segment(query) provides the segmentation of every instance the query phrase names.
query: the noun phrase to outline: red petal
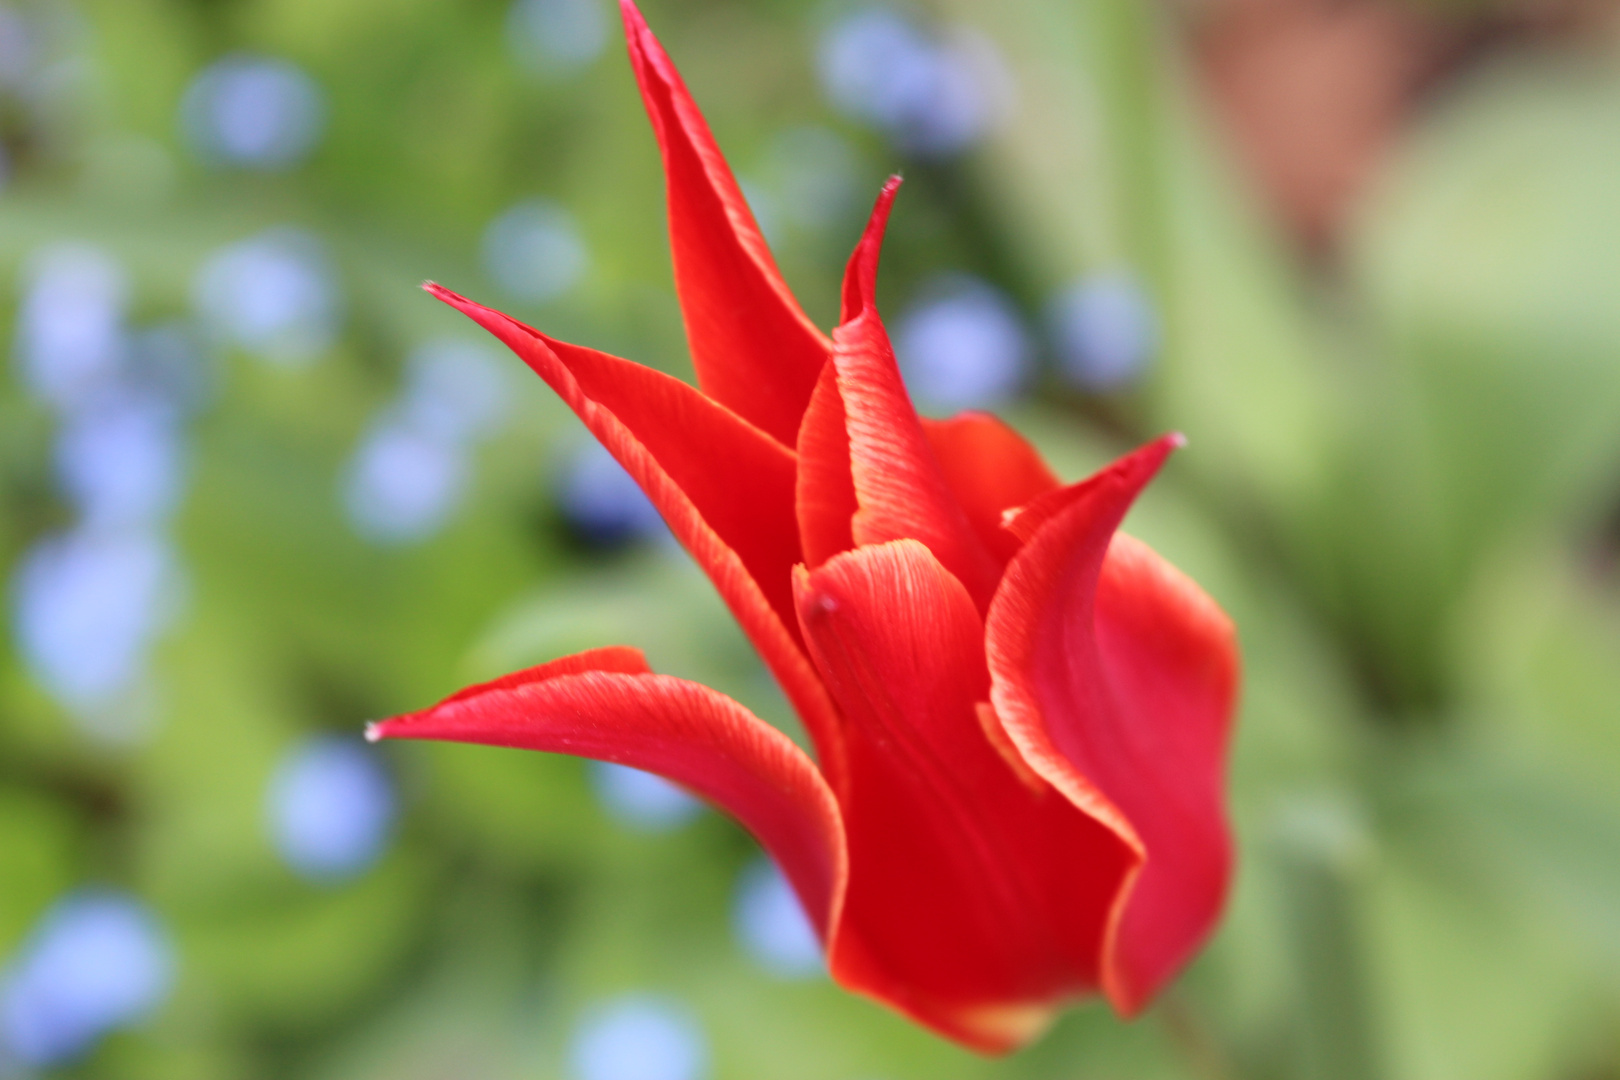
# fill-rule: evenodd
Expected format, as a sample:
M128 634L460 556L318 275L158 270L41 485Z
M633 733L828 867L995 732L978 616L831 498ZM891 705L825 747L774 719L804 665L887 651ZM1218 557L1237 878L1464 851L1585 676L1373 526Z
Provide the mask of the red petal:
M1170 433L1107 466L1083 481L1049 491L1003 515L1003 526L1025 544L1048 522L1079 501L1095 497L1100 488L1122 484L1135 485L1125 503L1126 508L1174 450L1185 445L1185 437L1178 433Z
M657 674L588 670L537 678L514 685L470 688L432 708L372 725L368 737L437 739L572 754L649 770L686 786L726 809L753 833L779 863L824 939L836 919L846 873L845 845L839 810L828 786L812 762L790 740L732 700L698 684ZM545 665L557 672L590 661L590 653Z
M908 537L919 540L964 584L981 609L987 606L1000 570L970 524L946 480L904 386L894 355L874 302L874 284L883 231L899 182L898 176L886 183L865 233L849 263L844 286L845 320L834 333L834 360L846 421L853 480L858 506L852 528L854 543L865 546Z
M851 529L858 504L851 472L850 449L842 400L838 392L836 367L830 364L824 368L802 422L797 442L798 464L796 503L802 549L807 566L814 568L853 545Z
M923 427L950 488L984 545L1004 564L1023 543L1002 526L1003 514L1061 486L1059 481L1035 449L1014 430L989 413L963 412L944 421L922 418Z
M1118 461L1086 481L1045 497L1015 524L1041 523L1011 563L988 615L986 637L994 703L1009 736L1032 769L1121 835L1138 843L1147 858L1138 876L1122 890L1101 971L1104 988L1119 1013L1137 1013L1194 953L1212 928L1224 901L1233 857L1224 804L1225 746L1235 699L1238 663L1232 624L1206 595L1142 544L1114 531L1134 499L1179 440L1168 436Z
M633 66L662 152L668 187L669 222L676 283L699 383L706 393L788 446L793 445L804 410L831 345L801 310L779 273L755 220L707 126L675 68L630 0L621 1Z
M1113 899L1134 865L1133 851L1039 780L1012 769L987 734L981 714L989 689L979 612L963 586L918 541L902 540L840 554L818 570L795 575L805 639L844 716L845 784L836 788L846 825L851 870L843 914L829 947L830 971L843 985L879 998L954 1039L990 1053L1007 1050L1033 1036L1061 1000L1098 987L1098 961Z
M552 339L504 315L431 283L427 289L495 334L546 381L645 490L680 541L704 569L799 712L819 748L836 736L832 706L800 647L791 593L791 567L800 560L794 505L795 457L789 450L678 379L617 357Z

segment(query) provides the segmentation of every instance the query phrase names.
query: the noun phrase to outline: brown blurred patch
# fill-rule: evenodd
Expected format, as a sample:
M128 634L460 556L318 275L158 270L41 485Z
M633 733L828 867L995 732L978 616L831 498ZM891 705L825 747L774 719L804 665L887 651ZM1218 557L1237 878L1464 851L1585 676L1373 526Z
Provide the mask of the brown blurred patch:
M1218 118L1271 208L1311 254L1330 257L1351 209L1400 132L1431 92L1489 55L1530 45L1568 47L1610 37L1617 0L1523 0L1499 6L1426 6L1398 0L1213 0L1184 12L1192 56Z

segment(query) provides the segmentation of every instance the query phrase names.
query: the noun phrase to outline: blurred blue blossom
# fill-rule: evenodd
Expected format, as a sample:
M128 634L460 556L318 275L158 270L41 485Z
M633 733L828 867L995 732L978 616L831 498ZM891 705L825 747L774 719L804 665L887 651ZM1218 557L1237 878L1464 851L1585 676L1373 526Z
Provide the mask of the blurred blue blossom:
M111 706L139 684L149 645L174 609L179 585L177 563L167 543L154 532L138 530L109 533L81 530L41 540L21 561L14 580L13 626L18 648L33 673L54 696L70 708L88 715Z
M965 35L942 39L928 33L899 10L882 4L858 8L836 20L823 34L817 55L822 88L837 108L887 134L901 150L925 156L948 156L965 150L985 134L1005 104L1007 80L998 56L986 40Z
M412 351L406 361L406 379L402 408L412 426L445 442L468 443L494 435L506 419L512 382L507 361L484 345L455 337L429 340Z
M824 971L821 945L795 892L772 860L763 857L749 865L739 877L732 915L733 927L739 941L751 957L769 972L781 978L804 978Z
M178 410L153 392L134 392L108 396L69 415L57 439L56 462L60 483L88 529L105 530L151 526L166 518L178 502L182 484L183 459Z
M462 498L469 468L465 449L417 428L395 408L380 414L368 428L350 462L344 489L345 506L351 523L363 537L378 543L406 543L428 538L443 525Z
M588 251L571 214L550 200L534 199L516 205L499 216L486 229L481 246L485 271L500 289L516 299L533 302L548 301L568 291L581 279L589 263Z
M186 90L181 107L181 126L188 141L204 160L246 168L271 170L287 168L300 162L314 149L324 127L325 107L321 89L307 73L291 62L276 58L237 54L222 58L202 71Z
M487 349L454 338L424 343L407 358L406 382L399 400L380 411L368 427L350 463L345 480L344 501L351 522L362 536L379 543L405 543L424 539L440 529L461 502L471 469L471 447L497 430L505 418L509 383L504 365Z
M24 87L34 67L36 47L36 32L22 13L12 4L0 4L0 86L14 91Z
M386 848L397 809L393 783L375 751L355 740L330 736L313 736L293 746L279 762L266 793L266 814L272 838L279 854L296 873L318 881L340 880L358 874L373 864Z
M25 290L17 321L17 353L23 383L39 398L59 409L70 409L101 390L120 373L128 344L123 323L130 285L121 265L107 252L90 244L64 243L39 251L24 268Z
M66 896L49 910L0 977L0 1065L9 1059L29 1067L44 1068L67 1063L88 1051L108 1031L140 1021L166 1001L173 979L174 959L167 937L151 913L136 898L113 891L84 891Z
M668 535L667 527L653 504L629 474L601 444L593 442L583 446L568 462L557 492L559 509L571 529L583 539L595 545L610 546L641 538L661 538Z
M195 402L199 361L172 326L133 333L124 325L129 286L121 267L107 252L89 245L69 244L45 248L30 261L19 319L17 352L25 384L57 412L60 423L54 453L57 480L79 519L71 531L41 540L17 565L12 585L12 620L19 651L34 676L91 735L122 741L144 732L148 718L139 698L151 641L175 610L180 584L177 560L162 531L180 499L184 482L183 408Z
M1031 345L1020 318L1010 302L987 282L967 275L949 274L935 279L923 289L923 298L904 311L895 324L894 346L909 390L921 409L951 412L966 408L995 408L1017 395L1027 379L1031 360Z
M630 994L601 1006L582 1021L572 1040L569 1057L571 1080L699 1080L709 1074L708 1050L701 1030L681 1006L652 995Z
M222 338L276 364L295 365L308 362L331 347L339 326L340 289L319 238L304 230L280 226L216 251L201 267L193 283L193 301L205 325Z
M601 54L608 38L609 24L602 0L515 0L508 12L507 35L513 55L522 66L547 74L570 74L586 66Z
M641 831L658 832L670 830L688 822L698 814L703 804L677 785L657 775L623 765L594 761L589 764L593 790L605 810L620 823Z
M1159 347L1160 326L1151 298L1136 279L1123 273L1105 272L1081 278L1051 300L1048 314L1050 330L1066 378L1080 388L1093 391L1114 390L1139 379Z

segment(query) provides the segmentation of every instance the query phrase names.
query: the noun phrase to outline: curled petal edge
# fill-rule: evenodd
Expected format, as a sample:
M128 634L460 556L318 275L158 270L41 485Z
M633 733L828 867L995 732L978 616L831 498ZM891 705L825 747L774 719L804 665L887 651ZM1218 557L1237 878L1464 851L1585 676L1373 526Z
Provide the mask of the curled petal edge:
M1085 774L1057 744L1034 683L1032 667L1051 597L1077 598L1087 626L1094 617L1097 586L1111 542L1131 503L1185 438L1173 432L1116 461L1082 482L1049 492L1004 516L1004 525L1025 543L1010 563L986 615L986 652L991 674L991 703L1006 736L1032 770L1115 834L1136 854L1136 866L1123 878L1111 906L1099 970L1104 992L1121 1016L1136 1015L1148 998L1121 970L1120 930L1150 854L1135 824L1093 778ZM1070 703L1069 709L1106 725L1111 707L1093 629L1091 638L1067 662L1082 667L1077 684L1089 689L1089 699Z
M813 762L788 738L731 699L697 683L649 672L636 649L593 650L464 690L433 707L369 725L368 740L407 738L453 741L570 754L647 770L680 784L720 806L746 827L778 862L824 943L835 931L849 871L842 815L832 792Z

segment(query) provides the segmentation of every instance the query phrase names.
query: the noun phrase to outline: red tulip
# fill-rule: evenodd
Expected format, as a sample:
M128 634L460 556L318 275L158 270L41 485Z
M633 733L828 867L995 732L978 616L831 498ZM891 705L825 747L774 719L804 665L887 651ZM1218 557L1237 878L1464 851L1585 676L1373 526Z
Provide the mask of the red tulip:
M1224 901L1233 857L1224 806L1224 757L1239 672L1233 627L1214 601L1144 544L1116 530L1129 507L1181 438L1166 435L1074 485L1062 486L1026 441L988 414L923 421L910 404L872 297L882 232L899 181L891 179L847 268L842 321L829 341L797 307L697 107L630 0L622 0L630 53L665 161L676 282L701 390L645 366L557 340L434 284L427 288L499 337L561 396L650 496L679 540L706 571L804 720L817 760L735 702L701 685L651 672L637 649L594 649L463 690L432 708L373 725L370 736L442 739L575 754L652 770L698 793L732 813L777 859L821 938L832 977L979 1051L1003 1052L1033 1037L1064 1002L1100 992L1126 1017L1140 1011L1208 936Z

